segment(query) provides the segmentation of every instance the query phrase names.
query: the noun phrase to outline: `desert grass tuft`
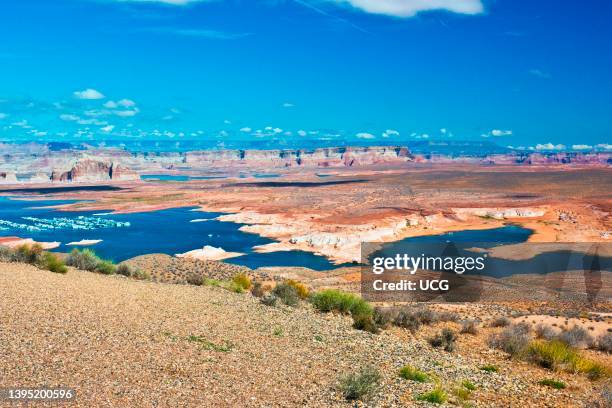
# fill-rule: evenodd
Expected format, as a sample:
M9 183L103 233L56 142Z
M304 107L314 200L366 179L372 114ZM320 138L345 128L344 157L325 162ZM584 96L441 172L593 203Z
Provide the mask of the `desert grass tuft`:
M442 404L446 402L448 398L448 396L441 386L438 386L429 392L417 395L416 400L420 401L424 401L435 404Z
M429 382L429 376L424 372L416 368L409 365L406 365L400 369L399 374L401 378L421 383Z
M340 389L344 397L348 400L366 400L371 397L374 392L378 389L381 380L381 376L377 369L368 366L363 368L358 372L349 374L341 378L340 385Z

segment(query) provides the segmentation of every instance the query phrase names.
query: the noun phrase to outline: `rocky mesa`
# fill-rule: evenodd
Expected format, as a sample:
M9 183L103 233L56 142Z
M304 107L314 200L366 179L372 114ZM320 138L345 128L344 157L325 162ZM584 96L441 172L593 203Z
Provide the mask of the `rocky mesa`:
M138 173L122 165L112 162L106 162L89 159L84 159L79 161L69 170L64 172L55 170L52 173L50 178L52 182L90 182L113 181L131 181L139 179Z

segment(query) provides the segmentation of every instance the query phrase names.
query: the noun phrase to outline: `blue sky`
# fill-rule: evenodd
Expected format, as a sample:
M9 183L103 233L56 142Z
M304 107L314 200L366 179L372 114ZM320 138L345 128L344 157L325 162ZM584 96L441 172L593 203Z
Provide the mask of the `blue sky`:
M607 0L276 0L144 1L114 0L3 1L0 24L0 140L78 140L94 142L105 140L206 140L211 146L228 147L259 140L270 146L369 144L394 144L414 140L445 139L491 141L499 144L547 149L596 146L611 144L612 69L612 3Z

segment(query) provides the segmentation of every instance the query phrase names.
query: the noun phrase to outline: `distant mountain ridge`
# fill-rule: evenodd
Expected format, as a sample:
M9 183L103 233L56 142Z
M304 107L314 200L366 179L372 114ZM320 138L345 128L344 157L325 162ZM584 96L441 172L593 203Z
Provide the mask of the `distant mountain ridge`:
M247 149L200 150L182 152L136 152L115 148L101 148L51 149L42 144L29 143L21 145L1 145L3 153L0 157L0 184L55 182L85 182L132 181L140 179L138 173L150 173L180 170L208 171L218 169L228 170L290 168L294 167L319 168L404 165L429 163L436 164L514 165L519 166L542 165L585 165L612 166L612 152L544 152L507 150L501 153L483 154L448 154L424 151L425 144L414 150L406 146L359 146L306 149L273 149L269 150ZM468 149L473 146L454 141L452 148ZM450 144L436 144L443 152Z

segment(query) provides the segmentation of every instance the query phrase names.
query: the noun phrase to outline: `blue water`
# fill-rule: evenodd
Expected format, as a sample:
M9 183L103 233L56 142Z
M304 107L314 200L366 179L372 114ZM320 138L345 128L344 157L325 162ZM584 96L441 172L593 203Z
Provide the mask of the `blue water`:
M214 220L220 213L194 211L190 208L178 208L153 212L126 214L108 214L104 211L90 212L63 212L50 208L34 209L38 207L71 203L71 201L33 201L11 200L5 197L0 197L0 220L31 226L35 223L23 219L23 217L34 217L47 220L58 217L76 219L80 216L87 217L86 220L97 219L110 220L123 223L130 222L130 227L112 228L97 228L93 230L76 230L65 228L52 230L30 231L17 228L10 228L0 225L0 236L14 236L25 237L44 242L57 241L63 243L56 251L69 252L75 246L66 246L67 243L85 240L101 240L103 241L90 247L103 257L118 262L140 255L151 253L163 253L171 255L201 248L205 245L220 247L227 251L245 253L244 256L229 259L225 261L253 268L264 266L300 266L318 270L328 270L336 267L324 257L307 252L297 251L266 253L261 254L253 252L253 246L275 242L257 235L239 231L240 224ZM203 222L189 222L196 219L210 219Z
M398 244L409 243L441 243L445 242L468 243L486 243L488 247L497 244L510 244L523 242L527 240L533 231L529 229L514 225L508 225L500 228L481 230L466 230L453 232L437 235L413 237L404 239L397 242Z
M144 181L169 181L184 182L194 180L202 180L221 179L228 178L225 176L196 176L184 175L162 174L152 174L148 175L141 175L141 179ZM254 173L252 176L255 178L259 178L263 179L270 178L276 178L281 176L280 174ZM240 174L239 178L246 178L250 176L244 174Z
M48 206L73 203L75 201L28 201L0 197L0 236L17 236L45 242L58 241L63 244L56 251L69 252L73 247L65 244L83 240L103 240L90 247L103 257L118 262L140 255L154 253L177 254L201 248L205 245L220 247L227 251L244 253L246 255L226 260L226 262L254 268L265 266L297 266L320 270L329 270L337 267L325 258L308 252L298 251L263 253L255 253L252 247L275 242L257 235L239 231L240 224L214 220L220 213L194 211L190 208L177 208L153 212L126 214L111 214L105 211L87 212L62 212ZM485 248L497 245L525 242L533 231L518 226L510 225L500 228L485 230L468 230L438 235L407 238L401 241L385 244L382 251L389 254L405 252L407 246L420 245L424 246L450 242L456 243L460 251L475 247ZM528 262L495 260L486 274L497 276L504 276L520 273L543 273L568 268L568 254L563 252L540 254ZM609 270L610 258L602 258L604 270ZM73 229L74 224L86 229ZM203 222L189 222L197 219ZM582 256L576 261L582 263Z
M227 177L221 176L197 176L179 175L157 174L151 175L142 175L141 179L145 181L173 181L184 182L192 180L199 180L218 179L222 179Z
M254 173L253 176L255 178L275 178L280 177L280 174L274 174L258 173Z
M474 251L474 248L486 249L501 245L508 245L522 243L528 240L533 231L519 226L510 225L499 228L484 230L467 230L436 235L407 238L400 241L385 244L378 250L373 253L368 257L383 256L394 256L398 254L416 254L425 253L429 255L456 256L482 256L483 252ZM544 275L551 272L560 272L574 270L591 270L595 257L573 250L569 242L563 249L538 254L531 258L523 260L508 260L499 258L489 257L486 262L486 268L481 274L500 278L518 274L539 274ZM597 271L605 271L610 272L612 267L612 258L596 256L598 264ZM608 245L603 242L597 245ZM533 245L547 245L541 243Z

